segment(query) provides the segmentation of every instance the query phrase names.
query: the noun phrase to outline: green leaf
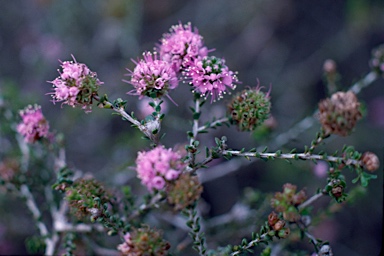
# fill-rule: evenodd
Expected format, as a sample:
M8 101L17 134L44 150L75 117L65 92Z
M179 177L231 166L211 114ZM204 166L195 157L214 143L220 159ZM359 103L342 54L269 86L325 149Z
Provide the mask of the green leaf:
M363 187L367 187L369 182L369 180L374 179L378 178L377 177L377 175L370 174L365 172L363 172L361 176L361 184Z
M200 118L201 112L194 112L193 114L193 118L194 120L198 120Z
M357 183L357 182L360 178L361 175L358 176L354 179L352 181L353 184Z

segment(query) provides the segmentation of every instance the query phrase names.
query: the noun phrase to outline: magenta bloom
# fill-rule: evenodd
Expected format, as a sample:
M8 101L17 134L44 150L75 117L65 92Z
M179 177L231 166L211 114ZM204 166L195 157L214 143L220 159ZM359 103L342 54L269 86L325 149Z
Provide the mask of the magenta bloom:
M179 24L171 27L170 33L164 34L160 44L158 47L159 49L161 59L166 61L172 64L172 68L177 72L179 72L189 66L190 63L193 63L194 59L201 57L205 57L209 51L204 45L203 41L203 37L199 34L197 29L192 30L191 22L183 26L180 22Z
M186 79L190 80L190 84L194 87L194 92L199 93L201 96L206 98L211 95L211 102L216 100L222 98L228 89L236 89L236 83L239 83L237 76L231 71L228 68L225 64L225 60L212 56L213 57L207 56L201 59L196 59L192 65L183 73Z
M49 124L43 115L41 109L40 105L29 105L24 109L20 111L20 115L23 121L17 125L17 132L22 135L27 143L33 143L38 140L45 137L46 138L49 134Z
M166 94L168 90L176 88L178 85L178 80L175 71L171 67L171 65L167 62L162 60L158 60L156 52L153 54L150 52L143 53L143 58L139 62L135 62L136 66L133 71L127 70L130 71L131 80L127 82L133 85L136 91L135 95L146 96L156 98L160 97Z
M170 149L166 149L162 146L158 146L150 151L144 152L139 152L136 161L138 177L145 186L151 191L154 189L160 190L164 188L167 181L169 181L177 179L185 165L181 160L181 157L178 153L174 152Z
M81 106L86 112L91 112L91 107L92 101L94 96L96 96L100 85L103 84L97 77L96 73L91 71L86 65L82 63L78 63L72 55L74 61L64 61L61 66L63 71L59 71L60 76L51 82L54 88L54 92L48 94L51 94L53 99L52 102L54 103L58 102L62 102L62 104L67 104L73 107L77 106Z

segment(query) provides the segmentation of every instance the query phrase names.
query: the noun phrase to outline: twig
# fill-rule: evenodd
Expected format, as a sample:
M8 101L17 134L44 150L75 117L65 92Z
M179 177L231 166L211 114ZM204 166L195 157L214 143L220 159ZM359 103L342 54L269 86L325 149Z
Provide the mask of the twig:
M226 122L229 120L228 117L224 117L222 118L221 118L217 120L213 121L213 122L203 126L198 127L197 132L200 132L205 130L209 128L213 128L214 127L218 124Z
M266 233L265 233L260 236L261 237L256 238L245 245L240 246L241 250L238 250L232 253L231 256L240 255L241 252L242 254L242 251L247 250L253 247L257 244L263 241L264 239L267 235Z
M38 228L41 236L45 238L44 239L46 246L45 255L53 255L55 250L56 241L57 241L56 237L54 238L49 238L49 232L46 226L42 220L42 216L40 211L38 208L34 198L27 185L23 184L20 187L20 192L22 196L26 199L26 204L28 208L32 214Z
M322 191L319 193L315 194L304 202L298 206L299 211L303 209L311 204L318 199L327 194L323 191Z
M341 158L341 157L330 156L313 154L303 153L273 153L251 152L243 152L236 150L223 150L222 153L224 155L232 155L248 157L254 157L262 159L276 158L283 159L291 159L314 160L323 160L329 162L333 162L337 163L341 161L343 163L346 165L360 166L361 162L358 160Z
M130 122L135 126L143 133L152 141L156 143L157 143L158 138L154 133L153 135L152 130L149 130L146 126L142 124L137 120L135 119L124 110L124 107L116 107L115 105L108 101L100 102L100 97L96 96L93 96L94 99L98 101L102 104L107 104L112 110L116 112L125 119ZM156 120L158 123L159 128L160 126L160 122L157 118Z

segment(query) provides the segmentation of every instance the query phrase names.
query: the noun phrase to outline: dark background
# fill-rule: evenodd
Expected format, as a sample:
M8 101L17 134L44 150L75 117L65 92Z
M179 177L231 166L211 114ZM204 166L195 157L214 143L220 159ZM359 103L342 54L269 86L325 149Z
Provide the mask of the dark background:
M136 59L144 50L152 50L163 34L174 24L190 22L199 29L207 47L216 49L213 55L225 58L230 69L236 71L241 82L238 89L257 85L257 78L267 90L272 84L272 113L278 124L268 141L246 133L240 133L234 128L224 127L202 137L207 146L214 144L213 137L227 136L231 148L250 148L273 143L273 138L313 112L319 100L327 96L322 74L322 65L328 57L336 61L341 75L340 89L344 91L368 72L371 49L384 42L384 3L380 1L347 0L343 1L325 0L321 1L289 0L216 0L212 1L196 0L183 1L171 0L124 1L120 0L107 1L93 0L51 1L47 0L25 1L0 1L0 92L11 89L18 93L13 106L14 111L35 102L41 105L53 129L65 133L68 164L115 184L120 180L127 181L135 175L131 169L138 150L148 149L148 143L140 139L138 132L109 111L96 108L89 115L80 110L49 103L50 82L58 75L59 60L70 60L73 53L78 62L86 63L104 84L100 90L101 94L107 93L110 99L121 98L128 100L127 111L139 112L137 98L125 94L133 88L124 81L127 68L133 69L132 59ZM378 255L381 249L383 204L382 164L376 180L372 181L364 198L345 208L314 231L324 240L330 240L336 255ZM257 162L246 165L236 172L205 184L204 199L210 207L205 216L214 216L227 212L240 197L244 187L250 186L268 192L279 191L285 182L291 182L311 193L325 184L325 180L315 177L309 164L287 164L283 161L276 161L265 164ZM331 152L347 144L354 145L358 151L373 151L383 162L384 128L384 81L380 79L357 95L369 113L358 123L355 133L346 138L332 137L325 148ZM21 202L1 195L0 242L0 254L23 253L22 243L35 229L25 208L20 208ZM167 134L163 142L168 147L187 142L185 131L191 127L185 117L190 117L191 95L187 86L182 85L169 95L179 104L178 108L167 100L168 112L162 130ZM316 125L286 145L284 149L299 148L309 144L320 127ZM223 116L229 96L220 102L203 107L203 120L210 120L211 115Z

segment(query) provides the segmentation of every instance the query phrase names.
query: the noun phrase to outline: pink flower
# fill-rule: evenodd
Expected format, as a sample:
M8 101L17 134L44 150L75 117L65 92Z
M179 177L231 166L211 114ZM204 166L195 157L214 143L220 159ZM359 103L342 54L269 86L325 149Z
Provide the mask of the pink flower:
M61 63L62 71L59 70L59 77L50 82L53 84L54 92L50 93L53 99L52 102L54 103L58 102L62 102L62 104L67 104L73 107L77 106L81 106L86 112L91 112L91 106L94 96L96 96L100 85L104 83L99 81L95 72L90 71L90 70L86 65L82 63L78 63L72 55L74 61L65 61Z
M138 177L141 181L143 185L147 186L148 190L152 191L153 189L162 190L165 186L167 181L169 181L177 179L185 165L181 160L181 157L178 153L174 152L170 149L166 149L162 146L158 146L150 151L144 152L139 152L136 161Z
M46 138L49 134L49 124L43 115L41 109L40 105L29 105L24 109L20 111L20 115L22 119L21 123L17 125L17 129L18 133L22 135L27 143L33 143L38 140L45 137Z
M194 87L194 92L198 93L206 99L210 94L211 98L211 102L217 99L221 99L226 92L228 88L233 89L237 88L235 84L239 82L236 75L231 71L228 68L225 64L225 60L212 56L213 57L208 56L201 59L196 59L192 65L183 72L187 80L190 80L190 84Z
M135 69L133 71L127 70L130 72L131 80L127 82L133 85L136 91L135 95L146 96L156 98L160 97L166 94L168 90L176 88L178 85L178 80L175 71L171 67L171 65L167 62L162 60L158 60L156 53L152 54L151 52L145 52L142 59L137 62L134 61L136 65Z
M172 68L177 72L179 72L187 67L197 58L204 57L208 54L209 50L204 46L203 41L203 37L199 34L197 29L192 30L191 22L183 26L180 22L179 24L171 27L170 33L164 34L160 44L158 47L159 49L161 59L166 61L172 64Z

